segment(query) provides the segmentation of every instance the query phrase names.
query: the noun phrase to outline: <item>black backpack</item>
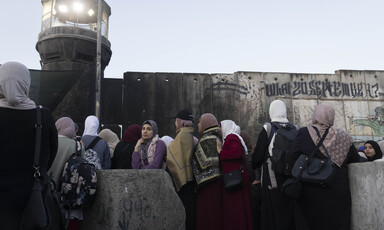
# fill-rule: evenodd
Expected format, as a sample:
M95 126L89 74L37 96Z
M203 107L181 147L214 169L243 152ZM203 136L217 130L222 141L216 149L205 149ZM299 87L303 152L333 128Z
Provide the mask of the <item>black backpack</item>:
M97 181L97 176L96 172L95 165L90 163L85 159L81 157L80 151L75 152L77 153L72 154L65 164L61 180L61 192L64 208L69 209L84 208L88 207L93 204L96 197Z
M291 147L294 140L297 135L297 127L289 123L281 123L273 122L269 123L271 128L269 135L269 146L274 134L276 133L275 138L273 144L272 152L272 156L268 153L272 163L272 170L276 173L283 174L289 176L291 173L291 168L288 159L287 152ZM267 127L268 129L268 124Z

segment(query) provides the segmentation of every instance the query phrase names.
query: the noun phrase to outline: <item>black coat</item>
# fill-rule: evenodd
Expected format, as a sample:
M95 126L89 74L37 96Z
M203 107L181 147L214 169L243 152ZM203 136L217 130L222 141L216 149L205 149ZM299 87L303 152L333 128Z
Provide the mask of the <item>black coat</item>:
M137 142L131 143L120 141L116 146L114 152L113 158L111 160L111 168L114 169L132 169L132 154L134 150L135 146Z
M31 192L34 171L33 164L35 140L36 109L26 110L19 110L4 108L0 108L0 175L0 229L19 229L19 226L23 210ZM47 170L51 165L56 155L58 143L57 131L55 125L51 112L47 109L43 108L41 111L42 119L42 134L40 160L40 172L48 181Z
M341 167L334 166L335 173L334 177L333 186L326 188L306 184L302 184L302 188L301 195L297 202L298 207L295 211L296 219L296 229L299 230L318 230L329 229L348 230L350 229L351 207L351 198L349 186L349 181L347 164L360 161L360 158L354 145L351 145L347 157ZM289 155L293 164L300 154L305 153L309 153L315 148L315 144L312 140L307 128L306 127L300 129L291 149ZM326 157L319 151L315 154L319 157Z
M264 127L259 134L255 150L252 157L252 165L254 170L262 167L262 175L261 182L262 180L261 193L261 207L253 207L253 208L260 211L260 217L255 217L261 221L257 224L256 229L267 230L291 230L295 228L293 212L294 208L294 201L289 197L284 194L281 190L281 186L288 177L277 173L275 175L278 187L273 189L269 189L271 182L268 169L268 163L266 162L268 157L268 148L269 144L268 141L269 137Z

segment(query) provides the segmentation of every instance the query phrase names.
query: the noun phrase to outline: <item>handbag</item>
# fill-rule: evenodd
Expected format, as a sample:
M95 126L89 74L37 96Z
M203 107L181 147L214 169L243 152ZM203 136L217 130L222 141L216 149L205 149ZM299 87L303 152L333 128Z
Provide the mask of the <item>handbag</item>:
M241 189L243 185L242 178L242 174L243 170L241 169L242 168L231 171L227 172L228 173L223 173L224 187L227 192L232 192L230 193L237 191Z
M330 156L327 150L323 144L324 139L328 133L329 129L327 129L320 141L317 145L312 151L309 155L301 154L296 161L292 170L292 175L296 178L301 182L310 183L315 185L319 185L323 187L331 186L333 179L333 164ZM315 154L318 150L320 146L322 146L328 158L324 159L321 159L315 156ZM316 127L314 127L318 135L320 138L320 134Z
M41 106L36 107L37 115L37 123L35 127L35 131L36 135L35 140L35 147L33 168L35 169L34 176L34 181L29 199L24 209L22 219L20 225L20 230L34 230L38 229L45 230L63 230L66 228L65 213L60 203L55 187L54 183L44 180L44 177L40 174L39 161L40 157L41 137L42 128L41 121Z

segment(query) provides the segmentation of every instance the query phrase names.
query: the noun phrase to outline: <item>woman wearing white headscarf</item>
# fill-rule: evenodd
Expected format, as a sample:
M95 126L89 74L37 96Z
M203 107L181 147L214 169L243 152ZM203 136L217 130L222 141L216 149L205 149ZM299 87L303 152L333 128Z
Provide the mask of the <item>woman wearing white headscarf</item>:
M247 148L243 140L240 135L240 127L230 120L225 120L221 122L221 128L223 143L222 147L218 141L217 149L219 156L222 172L225 173L235 170L240 169L242 170L242 180L243 186L240 190L233 192L227 192L223 187L223 211L222 215L223 221L223 229L233 229L242 230L244 229L249 230L253 229L250 195L250 181L248 173L246 170L246 158Z
M34 171L33 164L35 141L36 105L28 96L31 80L30 73L26 66L20 63L14 62L7 62L0 66L0 151L1 155L0 168L0 229L19 229L22 215L25 205L29 198L32 188ZM42 130L40 158L40 172L45 182L49 182L47 171L54 159L57 151L57 133L53 118L51 113L48 109L43 107L41 111Z
M274 171L271 158L276 138L277 129L282 133L290 134L292 142L298 132L294 125L290 124L287 118L287 111L285 103L280 100L273 100L269 107L269 115L271 122L265 123L259 134L256 146L252 158L252 164L254 171L255 180L252 184L253 218L256 229L267 230L291 230L295 228L293 211L294 205L294 201L283 193L281 189L283 184L289 177L285 174ZM278 146L281 148L289 148L289 146Z
M84 148L87 148L95 138L99 138L98 136L99 122L98 118L95 116L91 115L86 118L85 122L85 126L84 130L83 135L81 139L84 144ZM102 169L110 169L111 167L111 162L110 149L107 143L102 139L100 139L92 149L97 152L99 156Z
M333 126L335 117L335 111L330 105L324 104L320 104L315 108L311 125L300 129L296 138L290 151L290 155L293 160L297 159L300 154L309 154L313 150L320 140L320 138L317 134L315 128L319 131L321 137L325 133L327 129L329 130L323 144L328 151L334 166L334 177L333 184L328 187L315 186L303 183L301 194L297 202L299 209L294 213L298 216L294 220L299 220L296 224L296 230L307 229L315 230L330 229L349 230L351 217L351 199L347 164L360 161L360 157L357 152L354 146L352 137L343 130ZM322 146L315 155L320 158L328 158Z

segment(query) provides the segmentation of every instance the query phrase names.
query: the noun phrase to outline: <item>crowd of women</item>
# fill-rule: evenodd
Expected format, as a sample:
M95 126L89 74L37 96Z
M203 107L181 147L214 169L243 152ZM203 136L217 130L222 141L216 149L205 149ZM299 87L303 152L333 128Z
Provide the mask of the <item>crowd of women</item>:
M264 125L253 148L248 135L232 120L219 121L212 113L203 113L198 120L199 139L194 136L194 118L191 111L183 109L174 117L176 134L174 138L167 136L159 137L159 128L154 120L147 120L140 124L130 125L124 132L121 139L115 133L108 129L99 130L99 120L94 116L88 116L84 123L84 131L80 137L77 133L78 127L70 117L59 118L56 122L48 109L42 108L42 135L40 165L41 175L48 181L50 177L58 186L65 162L75 151L83 152L96 138L100 138L92 149L97 152L102 169L163 169L170 173L176 191L185 208L186 216L186 229L272 229L350 229L351 201L347 168L348 163L379 160L383 157L379 143L372 140L366 141L360 154L353 144L352 138L344 131L334 126L335 112L331 105L321 104L315 108L311 125L299 129L291 147L288 152L292 165L300 154L307 154L320 142L320 137L327 133L322 146L316 153L319 157L326 158L325 148L335 166L333 186L321 187L303 183L300 187L300 196L295 199L290 197L281 190L283 184L289 177L284 178L277 175L274 187L268 169L268 155L271 139L267 125ZM2 158L0 165L0 228L18 229L24 207L31 191L34 170L32 166L35 140L36 104L28 98L30 83L30 75L28 69L20 63L9 62L0 66L0 130L0 150ZM277 100L271 103L269 114L272 121L284 126L289 125L285 104L281 101ZM227 191L224 187L223 174L237 169L241 170L242 187L234 191ZM81 209L73 209L69 215L71 220L67 229L78 229L83 214Z

